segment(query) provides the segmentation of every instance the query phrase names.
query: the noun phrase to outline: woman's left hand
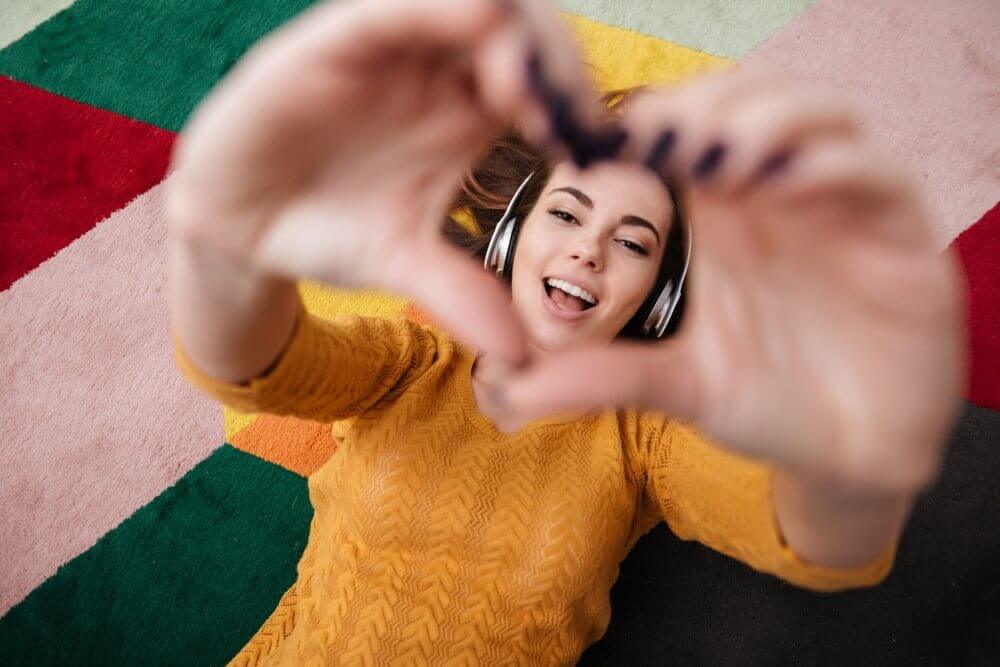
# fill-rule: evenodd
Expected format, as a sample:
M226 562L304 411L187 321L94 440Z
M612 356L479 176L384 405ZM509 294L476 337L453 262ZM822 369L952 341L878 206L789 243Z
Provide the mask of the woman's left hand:
M686 290L687 308L679 334L665 341L573 349L538 361L504 383L510 412L529 418L564 410L635 406L658 410L696 423L705 433L733 451L844 482L893 491L913 491L936 480L948 433L960 404L965 379L964 300L954 252L937 250L927 210L904 171L872 146L855 115L840 102L772 71L736 69L637 96L622 121L630 135L621 158L643 162L666 131L674 131L672 146L659 168L682 191L693 227L694 249Z

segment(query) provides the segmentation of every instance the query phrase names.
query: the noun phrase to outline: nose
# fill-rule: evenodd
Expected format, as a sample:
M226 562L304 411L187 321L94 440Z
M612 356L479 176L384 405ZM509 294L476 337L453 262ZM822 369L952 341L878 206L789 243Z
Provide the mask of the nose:
M571 259L577 262L585 264L587 267L596 272L603 270L603 257L601 249L601 244L594 239L588 237L580 240L573 249L570 254Z

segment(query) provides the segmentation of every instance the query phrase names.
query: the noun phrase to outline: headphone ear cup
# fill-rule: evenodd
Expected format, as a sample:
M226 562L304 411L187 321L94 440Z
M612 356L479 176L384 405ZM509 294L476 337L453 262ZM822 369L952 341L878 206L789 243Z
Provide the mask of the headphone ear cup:
M505 241L501 249L503 261L503 268L502 277L508 281L512 279L513 264L516 248L519 237L521 226L519 218L512 218L509 222L510 230L509 234L505 234Z
M491 236L484 258L484 268L493 270L499 277L503 277L508 246L507 239L509 235L510 218L501 218L497 223Z
M484 267L493 269L499 277L509 280L512 273L512 267L515 249L520 229L519 220L512 214L525 191L535 172L533 170L522 182L512 197L504 213L498 221L490 240L484 261Z
M661 300L665 290L669 289L668 285L661 282L650 293L642 305L637 311L624 330L632 337L645 338L651 336L648 332L648 323L652 320L656 304Z
M662 336L669 322L679 298L679 292L675 289L674 282L671 278L662 288L642 327L642 333L651 337L658 338Z
M628 325L624 329L630 337L645 338L660 338L666 335L672 335L677 328L685 310L687 275L691 259L691 233L690 226L677 224L668 235L666 252L675 254L664 256L661 272L656 285Z

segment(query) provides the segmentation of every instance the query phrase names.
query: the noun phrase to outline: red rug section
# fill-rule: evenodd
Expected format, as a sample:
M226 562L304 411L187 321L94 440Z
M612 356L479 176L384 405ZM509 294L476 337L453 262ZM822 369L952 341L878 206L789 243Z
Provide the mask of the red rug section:
M164 178L175 134L128 118L76 102L0 75L0 253L0 292L117 210Z
M954 243L961 257L965 270L968 291L969 309L969 330L970 374L968 399L980 406L1000 410L1000 202L975 223L961 234Z

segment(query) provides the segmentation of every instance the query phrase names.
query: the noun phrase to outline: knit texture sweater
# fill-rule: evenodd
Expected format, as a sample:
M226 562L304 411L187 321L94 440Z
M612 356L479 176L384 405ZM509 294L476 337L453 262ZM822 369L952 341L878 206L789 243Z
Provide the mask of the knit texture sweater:
M512 434L503 433L477 409L470 378L476 353L433 327L403 319L346 315L325 321L300 308L294 334L276 364L263 376L241 385L217 381L193 366L174 332L175 358L185 376L208 395L240 411L291 415L328 424L353 417L353 423L328 461L307 480L314 512L308 542L297 568L297 580L231 664L318 664L400 665L423 664L570 664L606 631L611 615L609 595L621 562L639 538L662 520L682 539L698 541L749 566L804 587L824 591L874 585L888 576L897 545L866 566L839 570L805 562L783 541L771 493L773 467L730 453L701 435L695 425L647 411L617 410L538 419Z

